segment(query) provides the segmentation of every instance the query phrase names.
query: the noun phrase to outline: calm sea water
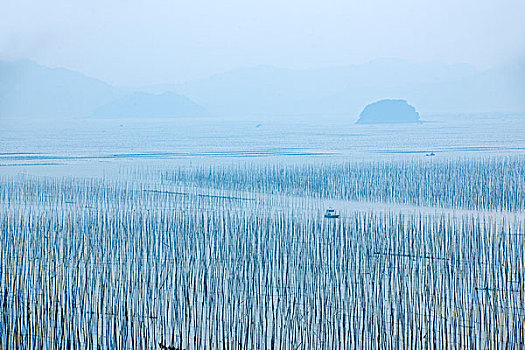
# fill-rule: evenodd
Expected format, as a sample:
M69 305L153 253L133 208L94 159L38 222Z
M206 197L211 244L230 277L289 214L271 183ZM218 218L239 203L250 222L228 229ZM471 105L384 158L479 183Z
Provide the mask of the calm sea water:
M174 166L190 164L229 163L241 161L302 163L323 161L382 160L419 158L428 160L473 157L525 155L525 115L501 116L440 116L424 117L425 122L420 124L392 125L356 125L353 121L342 118L308 118L304 117L241 120L213 118L205 119L165 119L161 120L113 119L41 120L17 119L0 120L1 133L0 170L4 174L24 172L36 174L55 173L62 174L95 173L105 169L127 166Z

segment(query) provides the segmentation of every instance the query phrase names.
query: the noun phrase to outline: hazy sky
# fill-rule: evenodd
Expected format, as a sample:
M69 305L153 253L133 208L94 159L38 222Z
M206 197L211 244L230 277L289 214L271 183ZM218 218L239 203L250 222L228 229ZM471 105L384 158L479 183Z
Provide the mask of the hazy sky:
M67 67L118 85L140 85L185 81L238 67L263 64L294 68L305 68L362 63L378 57L393 57L419 61L438 61L452 63L470 63L480 67L523 62L525 55L525 0L325 0L321 1L303 0L225 0L221 1L199 0L173 1L159 0L0 0L0 59L30 58L46 65Z

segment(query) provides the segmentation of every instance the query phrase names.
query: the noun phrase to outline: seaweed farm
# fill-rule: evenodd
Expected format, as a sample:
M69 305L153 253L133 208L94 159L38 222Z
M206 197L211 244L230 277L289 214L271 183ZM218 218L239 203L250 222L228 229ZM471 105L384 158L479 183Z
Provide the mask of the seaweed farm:
M319 162L314 165L250 164L123 169L118 176L82 177L12 175L0 177L0 348L51 349L63 348L138 349L265 349L490 348L521 349L525 346L525 162L519 157L427 161ZM341 217L329 220L323 216L326 209L335 208Z

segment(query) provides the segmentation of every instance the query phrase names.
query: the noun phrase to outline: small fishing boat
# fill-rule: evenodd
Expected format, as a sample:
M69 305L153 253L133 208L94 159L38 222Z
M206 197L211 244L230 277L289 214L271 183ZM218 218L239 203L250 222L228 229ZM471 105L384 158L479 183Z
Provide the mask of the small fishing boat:
M324 217L327 218L332 219L339 218L340 216L340 215L336 213L334 209L327 209L325 214Z

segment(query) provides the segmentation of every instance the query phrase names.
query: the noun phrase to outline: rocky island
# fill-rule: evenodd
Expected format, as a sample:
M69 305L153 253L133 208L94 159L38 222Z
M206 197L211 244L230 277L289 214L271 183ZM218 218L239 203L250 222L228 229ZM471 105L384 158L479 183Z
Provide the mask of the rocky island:
M414 107L409 104L406 100L398 99L384 99L367 105L361 113L357 124L370 124L393 123L415 123L420 122L420 118L419 114Z

